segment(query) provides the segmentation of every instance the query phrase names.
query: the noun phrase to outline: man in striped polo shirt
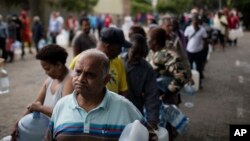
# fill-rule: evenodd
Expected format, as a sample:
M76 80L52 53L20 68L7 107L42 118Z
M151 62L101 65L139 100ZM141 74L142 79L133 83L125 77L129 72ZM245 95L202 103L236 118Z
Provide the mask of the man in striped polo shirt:
M82 140L91 141L117 141L126 125L136 120L142 120L142 116L138 110L126 98L108 90L104 87L110 78L109 71L109 60L107 56L103 53L95 49L90 49L82 52L79 58L76 63L73 73L73 80L74 90L73 94L66 96L59 101L55 107L52 115L48 133L45 140L48 141L78 141Z

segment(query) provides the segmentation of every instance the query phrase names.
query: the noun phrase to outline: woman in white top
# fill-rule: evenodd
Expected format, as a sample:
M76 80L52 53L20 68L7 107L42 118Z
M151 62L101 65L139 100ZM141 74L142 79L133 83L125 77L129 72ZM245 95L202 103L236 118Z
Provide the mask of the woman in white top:
M41 88L39 92L39 94L35 101L27 106L27 109L23 116L35 111L35 112L39 112L49 117L51 116L53 109L53 108L57 102L60 98L73 92L72 79L71 75L69 75L69 71L65 64L68 54L65 49L57 45L53 44L52 44L42 48L36 56L36 59L40 60L40 63L42 67L46 73L49 77L46 79ZM15 128L12 134L12 141L17 135L17 123Z

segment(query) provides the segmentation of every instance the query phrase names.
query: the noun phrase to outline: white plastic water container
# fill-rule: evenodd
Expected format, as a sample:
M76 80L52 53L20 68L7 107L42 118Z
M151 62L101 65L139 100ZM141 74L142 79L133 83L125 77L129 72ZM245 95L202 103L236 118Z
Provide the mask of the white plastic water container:
M199 89L199 85L200 75L198 71L197 70L193 70L191 71L192 73L192 78L194 82L193 88L194 86L195 91L198 91Z
M1 94L5 94L9 93L9 89L10 85L8 75L7 70L4 69L4 59L2 58L0 58L0 96Z
M56 43L61 46L65 48L69 46L69 36L67 31L64 30L63 29L59 35L57 35L56 39Z
M135 120L134 122L127 125L124 129L119 139L119 141L148 141L149 139L149 133L146 127L145 127L141 124L139 120Z
M12 137L9 135L5 137L0 140L1 141L11 141Z
M48 128L49 122L49 118L46 116L38 112L34 112L25 116L18 122L18 126L19 136L18 141L43 141L47 130Z
M155 132L158 138L158 141L169 141L169 135L167 129L166 129L162 127L158 126L158 128L159 129L155 130Z

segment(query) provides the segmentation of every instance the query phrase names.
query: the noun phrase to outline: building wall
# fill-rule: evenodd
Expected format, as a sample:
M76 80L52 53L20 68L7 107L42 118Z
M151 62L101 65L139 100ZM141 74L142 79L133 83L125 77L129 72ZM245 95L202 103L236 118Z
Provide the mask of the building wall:
M131 9L130 0L99 0L97 4L94 8L94 12L97 14L109 14L111 15L113 19L113 23L117 25L118 26L120 26L123 21L123 17L130 14Z

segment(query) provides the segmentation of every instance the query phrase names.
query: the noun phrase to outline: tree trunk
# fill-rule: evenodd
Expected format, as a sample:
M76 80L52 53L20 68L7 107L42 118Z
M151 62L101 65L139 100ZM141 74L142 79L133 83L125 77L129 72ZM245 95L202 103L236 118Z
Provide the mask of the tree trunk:
M29 0L31 15L32 17L37 16L41 17L40 18L42 23L44 24L46 20L45 19L45 14L44 16L45 10L45 6L46 0Z

